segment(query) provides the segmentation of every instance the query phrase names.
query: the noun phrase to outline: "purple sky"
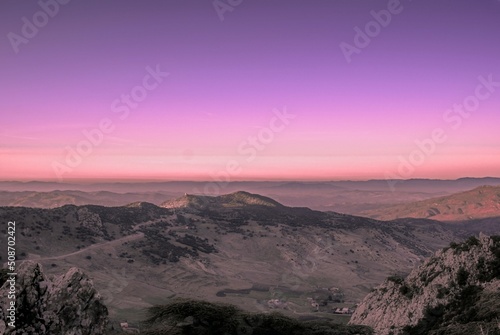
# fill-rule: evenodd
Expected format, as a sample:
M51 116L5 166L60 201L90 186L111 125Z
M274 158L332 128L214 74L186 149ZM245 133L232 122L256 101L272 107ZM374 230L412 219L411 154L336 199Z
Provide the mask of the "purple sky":
M35 1L3 0L0 4L0 110L2 116L0 126L0 180L58 180L107 178L209 180L214 174L233 180L268 179L304 179L435 178L455 178L465 176L500 176L500 84L486 87L484 81L500 82L500 0L400 1L339 1L267 1L245 0L223 13L217 13L212 1L177 0L173 1L89 1L73 0L59 7L59 11L44 24L41 4ZM370 12L385 10L394 8L390 23L371 34L369 44L346 58L340 46L345 42L355 47L355 26L363 30L374 18ZM24 17L33 24L34 17L42 22L35 37L23 36ZM144 79L156 67L169 76L145 79L151 90L144 89ZM121 98L134 92L141 99L128 108ZM452 107L469 102L462 116ZM276 118L276 113L293 115L285 121ZM95 135L93 144L84 134L84 130ZM441 135L429 141L436 129ZM222 5L239 1L219 0ZM107 122L106 133L98 127ZM57 0L44 0L40 3L53 3Z

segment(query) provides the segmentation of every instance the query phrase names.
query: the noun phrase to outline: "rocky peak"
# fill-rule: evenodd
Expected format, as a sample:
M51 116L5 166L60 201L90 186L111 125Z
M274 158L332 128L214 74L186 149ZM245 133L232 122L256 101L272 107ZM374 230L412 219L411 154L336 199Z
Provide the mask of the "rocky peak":
M461 244L451 243L449 247L439 251L404 278L396 275L390 277L380 286L372 291L359 305L352 317L350 323L371 326L381 335L395 334L432 334L440 329L448 329L446 334L456 334L451 330L458 329L456 335L465 332L480 333L487 330L500 331L494 319L494 314L498 319L500 310L500 236L491 237L481 234L479 238L473 237ZM492 298L495 304L488 303Z
M17 270L16 291L16 318L15 322L16 328L8 327L7 309L10 302L8 298L9 282L5 282L0 289L0 334L28 334L47 335L51 334L74 335L86 335L103 334L108 318L107 308L103 305L101 297L94 287L92 282L79 268L71 268L66 274L50 279L44 275L41 265L30 261L20 263Z

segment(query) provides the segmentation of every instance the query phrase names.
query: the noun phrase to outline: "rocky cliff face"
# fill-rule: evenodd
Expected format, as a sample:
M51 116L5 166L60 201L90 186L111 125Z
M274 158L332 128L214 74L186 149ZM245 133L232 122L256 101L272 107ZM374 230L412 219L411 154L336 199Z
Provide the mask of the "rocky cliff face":
M64 275L51 279L47 278L42 271L41 265L33 262L24 262L18 266L16 285L16 311L15 328L9 327L8 310L8 292L11 285L7 280L0 289L0 334L11 335L31 334L42 335L56 334L67 335L96 335L103 334L107 321L107 308L102 304L100 295L95 289L91 280L80 270L76 268L72 268Z
M449 248L441 250L413 271L405 278L398 276L390 277L363 300L352 317L350 323L370 326L379 334L462 334L466 333L477 334L500 334L500 257L500 237L480 235L479 239L472 237L462 244L452 243Z

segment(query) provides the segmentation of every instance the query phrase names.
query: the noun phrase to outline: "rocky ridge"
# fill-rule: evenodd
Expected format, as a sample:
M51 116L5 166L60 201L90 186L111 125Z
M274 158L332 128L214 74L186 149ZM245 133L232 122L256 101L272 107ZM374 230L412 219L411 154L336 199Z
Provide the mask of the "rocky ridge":
M500 271L500 237L480 234L479 238L472 237L462 244L451 243L450 247L439 251L404 278L396 275L390 277L362 301L351 318L350 323L370 326L380 335L418 334L462 334L467 333L500 334Z
M41 265L30 261L26 261L18 265L16 283L16 305L15 328L9 326L8 308L10 301L8 294L11 285L7 279L0 288L0 334L11 335L29 335L33 334L40 335L58 334L67 335L96 335L103 334L108 321L108 312L92 282L79 268L72 268L66 273L53 279L44 275Z

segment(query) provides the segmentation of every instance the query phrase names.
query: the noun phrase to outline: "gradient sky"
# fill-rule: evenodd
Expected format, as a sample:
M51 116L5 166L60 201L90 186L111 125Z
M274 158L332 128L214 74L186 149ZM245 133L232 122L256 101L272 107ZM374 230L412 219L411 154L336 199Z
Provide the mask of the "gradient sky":
M230 180L297 179L307 180L409 178L444 178L500 176L500 86L465 118L449 113L447 122L443 117L447 110L474 94L482 76L500 82L500 0L401 1L399 14L392 15L390 22L348 63L339 45L343 42L354 45L355 27L364 30L367 23L374 20L370 12L388 9L388 1L321 0L285 1L243 0L220 18L212 1L178 0L105 1L75 0L60 6L59 10L37 34L13 48L12 35L23 36L23 18L43 20L42 7L37 1L2 0L0 4L0 180L142 179L169 180L211 180L213 175L229 176ZM113 103L142 83L147 69L157 67L170 74L122 119L113 109ZM105 119L112 121L113 130L74 161L68 160L70 149L85 148L83 130L96 130ZM434 129L441 129L446 137L431 153L421 154L415 142L430 138ZM266 137L276 109L295 115L281 131ZM252 149L247 138L260 134L266 143L258 142L259 150Z

